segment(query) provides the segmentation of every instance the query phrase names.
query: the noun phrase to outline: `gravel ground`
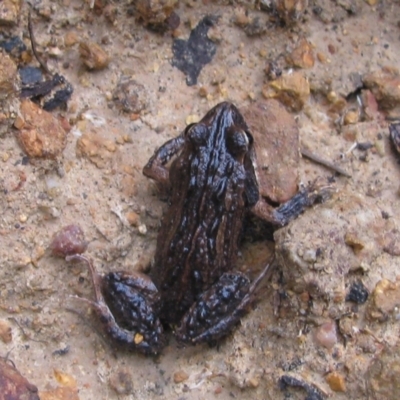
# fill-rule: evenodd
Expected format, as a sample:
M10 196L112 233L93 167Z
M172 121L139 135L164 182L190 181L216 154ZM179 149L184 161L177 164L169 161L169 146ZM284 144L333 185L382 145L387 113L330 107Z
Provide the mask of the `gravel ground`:
M127 2L38 1L32 2L32 24L39 54L52 74L60 73L75 89L66 107L46 112L32 104L28 99L22 100L16 66L39 66L31 50L28 28L29 4L6 0L0 4L0 44L3 49L11 37L18 37L27 50L0 53L0 103L0 199L0 354L12 360L21 374L38 387L40 399L199 399L210 398L287 399L397 399L400 395L398 376L400 368L399 338L400 274L399 159L389 139L389 124L400 117L399 70L400 6L397 1L380 0L294 1L294 12L290 2L274 1L275 8L266 10L266 2L233 1ZM332 199L314 207L274 234L275 243L265 239L243 244L237 268L257 272L275 250L277 261L272 278L259 292L259 301L233 333L216 346L179 347L171 335L162 355L154 358L114 349L89 306L71 295L94 298L88 269L51 256L48 248L54 234L67 225L79 223L89 244L86 254L92 258L98 271L147 270L155 250L156 235L165 205L154 184L140 173L155 149L222 101L233 101L241 110L272 97L278 98L295 118L300 134L300 146L348 173L349 177L304 158L297 158L299 182L306 185L316 180L332 187ZM208 14L202 38L206 53L195 56L198 69L185 75L178 67L177 39L185 40ZM171 6L180 18L179 27L174 14L167 19ZM152 12L140 6L152 3ZM164 12L154 12L162 3Z

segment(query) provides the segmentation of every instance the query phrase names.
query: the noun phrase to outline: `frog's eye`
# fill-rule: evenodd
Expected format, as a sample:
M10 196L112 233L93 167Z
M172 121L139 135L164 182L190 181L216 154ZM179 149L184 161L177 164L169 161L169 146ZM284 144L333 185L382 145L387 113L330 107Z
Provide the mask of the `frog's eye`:
M186 135L192 143L196 146L202 146L207 144L208 131L206 127L204 125L200 124L190 124L186 129Z
M240 155L248 151L250 139L246 132L241 130L228 130L226 137L226 142L228 150L234 155Z

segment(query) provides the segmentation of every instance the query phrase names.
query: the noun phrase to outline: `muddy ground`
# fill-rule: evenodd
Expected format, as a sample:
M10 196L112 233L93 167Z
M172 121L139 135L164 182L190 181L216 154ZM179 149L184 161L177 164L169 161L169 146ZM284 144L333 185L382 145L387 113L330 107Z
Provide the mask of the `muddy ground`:
M0 227L1 355L11 358L21 373L38 387L41 399L194 399L213 398L284 399L324 398L341 399L399 399L399 308L400 304L399 191L400 164L389 137L389 124L399 116L400 4L389 0L296 2L299 8L293 15L278 2L278 10L265 10L262 2L181 2L174 8L181 21L177 29L154 33L147 14L139 18L133 4L90 2L70 0L55 2L33 1L32 19L38 50L51 72L63 74L75 90L65 109L52 111L58 125L71 125L66 138L50 137L49 143L27 144L21 138L28 117L21 112L18 81L2 100L0 151L1 218ZM102 333L90 307L70 295L94 298L87 268L50 256L48 247L54 234L67 224L80 224L89 243L87 255L93 258L98 271L147 269L154 253L157 230L166 203L159 198L155 185L140 172L156 148L205 114L214 105L227 99L241 108L277 95L295 117L300 130L300 145L345 170L349 177L301 157L299 164L300 181L306 185L318 178L334 192L330 200L307 211L289 226L275 232L277 264L272 278L259 293L260 301L237 329L217 346L178 347L172 336L161 355L154 358L115 349ZM191 30L207 15L220 17L207 34L215 47L215 53L201 71L196 83L188 87L184 73L172 65L174 39L188 39ZM2 41L17 35L27 47L23 54L11 55L16 65L39 65L32 55L28 31L28 3L8 2L11 18L1 25ZM254 244L245 243L237 266L244 271L260 268L273 250L273 242L261 240ZM78 43L97 43L110 58L107 66L95 59L95 70L84 65ZM135 80L129 104L120 101L121 78ZM284 77L296 76L294 86L286 91L269 82L278 82L281 71ZM52 146L52 159L40 152L45 145ZM30 112L42 116L40 109Z

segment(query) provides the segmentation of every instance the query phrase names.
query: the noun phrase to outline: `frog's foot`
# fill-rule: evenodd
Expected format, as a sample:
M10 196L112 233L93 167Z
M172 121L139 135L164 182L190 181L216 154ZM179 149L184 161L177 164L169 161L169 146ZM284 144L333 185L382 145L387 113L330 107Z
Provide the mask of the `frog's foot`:
M143 282L143 275L134 276L121 273L111 273L102 278L95 270L91 260L83 256L74 256L68 260L84 261L90 269L94 285L96 297L96 301L94 301L76 296L74 297L88 304L96 311L105 332L117 345L146 354L156 354L161 350L164 345L163 328L153 309L156 293L148 298L148 291L151 290L148 282ZM103 291L106 291L106 300L103 295Z
M244 315L249 311L249 307L254 299L254 294L255 290L270 268L271 263L269 263L255 281L251 283L247 276L240 272L223 274L219 280L209 289L201 295L199 299L188 311L184 316L180 324L175 333L178 341L195 344L203 342L211 342L220 338L228 334Z
M259 217L277 226L284 226L296 218L308 208L315 204L324 202L331 197L335 190L332 186L326 186L320 185L318 181L315 181L308 186L302 189L294 196L278 208L274 208L267 203L264 199L260 199L252 209L252 212Z

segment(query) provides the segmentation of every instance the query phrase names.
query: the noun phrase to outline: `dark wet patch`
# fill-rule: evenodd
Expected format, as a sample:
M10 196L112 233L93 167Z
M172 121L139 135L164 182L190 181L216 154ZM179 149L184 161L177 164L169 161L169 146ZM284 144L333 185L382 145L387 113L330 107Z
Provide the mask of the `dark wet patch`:
M176 67L186 75L186 81L188 86L192 86L196 84L199 75L202 69L206 64L210 63L216 52L216 45L207 36L208 30L217 22L218 18L217 16L205 16L192 31L188 40L176 39L173 43L172 49L174 56L171 64Z

